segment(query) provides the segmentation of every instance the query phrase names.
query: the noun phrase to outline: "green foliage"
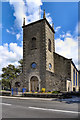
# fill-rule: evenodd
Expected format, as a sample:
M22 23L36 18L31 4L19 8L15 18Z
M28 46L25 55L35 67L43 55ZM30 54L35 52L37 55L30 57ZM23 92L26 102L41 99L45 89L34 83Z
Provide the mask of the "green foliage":
M58 91L52 91L52 93L58 94L60 92Z
M20 61L17 61L21 64L17 67L15 67L15 66L10 64L6 67L2 68L2 72L3 72L1 76L2 78L2 85L5 89L5 86L7 88L11 88L11 84L13 79L14 79L19 75L21 74L19 73L22 73L23 62L22 58Z

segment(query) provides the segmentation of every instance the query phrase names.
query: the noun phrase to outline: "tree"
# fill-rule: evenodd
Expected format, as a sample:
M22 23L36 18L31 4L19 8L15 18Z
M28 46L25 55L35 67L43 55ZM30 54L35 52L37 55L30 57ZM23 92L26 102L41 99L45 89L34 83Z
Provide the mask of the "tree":
M19 68L21 73L23 72L23 59L22 59L18 61L20 65L17 67Z
M23 63L23 59L22 59L18 61L20 65L17 67L16 68L13 64L12 66L11 64L6 67L2 68L2 70L3 74L1 75L2 79L2 80L1 83L2 81L2 86L8 88L12 89L11 88L11 84L13 79L14 79L18 76L19 76L21 72L22 74Z
M11 83L13 79L14 79L19 75L20 75L21 72L19 68L17 68L13 65L9 64L11 65L9 65L6 67L2 68L2 70L3 74L1 75L2 79L2 86L7 87L5 88L10 88L11 90Z

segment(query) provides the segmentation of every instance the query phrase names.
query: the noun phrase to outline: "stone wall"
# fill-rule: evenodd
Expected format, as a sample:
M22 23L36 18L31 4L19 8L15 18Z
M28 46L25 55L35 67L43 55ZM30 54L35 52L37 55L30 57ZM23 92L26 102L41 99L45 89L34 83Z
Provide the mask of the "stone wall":
M40 86L40 90L43 87L45 87L45 77L46 61L46 48L45 43L46 45L45 38L45 20L41 20L39 21L28 25L23 28L23 53L24 54L23 57L23 64L24 62L23 66L24 80L28 90L30 91L30 78L33 76L37 76L39 80ZM36 39L36 49L32 50L31 47L31 41L34 36ZM31 65L34 61L37 64L36 69L33 69L31 66Z
M47 71L46 72L46 90L49 91L47 90L56 91L66 91L66 79L54 73Z
M66 79L69 78L67 79L71 79L71 59L68 59L56 53L54 53L54 70L55 74L59 74L57 75L61 76Z
M54 33L50 28L47 23L46 25L45 23L45 30L46 44L46 70L47 70L54 73L54 59L53 52L55 52L54 43ZM48 50L49 45L48 47L49 38L51 42L51 51ZM49 65L50 63L52 66L52 68L50 70Z
M14 89L16 88L15 84L16 82L20 82L20 87L18 87L18 91L22 91L22 89L24 86L24 82L23 73L18 76L13 80L12 81L11 88L15 88Z

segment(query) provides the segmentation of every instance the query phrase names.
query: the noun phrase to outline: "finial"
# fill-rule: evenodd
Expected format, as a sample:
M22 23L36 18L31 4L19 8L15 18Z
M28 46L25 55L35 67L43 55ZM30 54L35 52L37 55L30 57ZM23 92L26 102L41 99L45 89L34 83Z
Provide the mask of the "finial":
M25 26L25 18L23 18L23 26Z
M46 18L45 11L44 9L43 18Z

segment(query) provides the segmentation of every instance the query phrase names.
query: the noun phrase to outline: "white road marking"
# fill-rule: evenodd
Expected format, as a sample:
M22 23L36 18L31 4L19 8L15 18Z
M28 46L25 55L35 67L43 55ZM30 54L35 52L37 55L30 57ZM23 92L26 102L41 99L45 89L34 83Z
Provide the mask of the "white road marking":
M29 107L27 108L39 110L50 111L60 112L71 113L78 113L76 114L80 113L80 112L72 111L61 110L53 109L41 108L33 107Z
M80 112L74 111L61 110L55 109L42 108L34 107L25 107L21 106L17 106L15 107L26 108L38 110L49 111L56 112L60 112L71 113L80 114ZM0 103L0 104L10 106L13 104L4 103Z
M4 103L0 103L0 104L4 105L11 106L11 104Z

